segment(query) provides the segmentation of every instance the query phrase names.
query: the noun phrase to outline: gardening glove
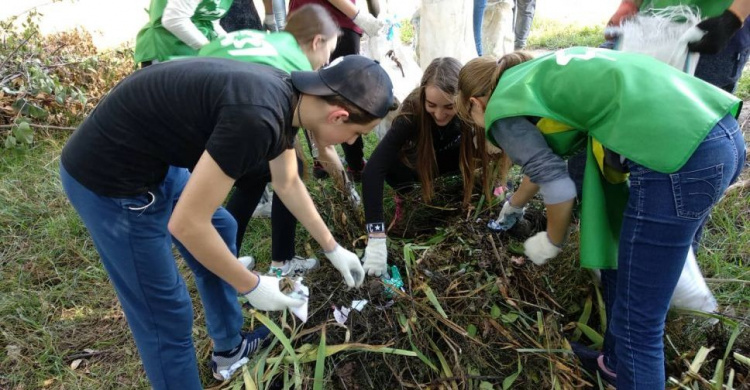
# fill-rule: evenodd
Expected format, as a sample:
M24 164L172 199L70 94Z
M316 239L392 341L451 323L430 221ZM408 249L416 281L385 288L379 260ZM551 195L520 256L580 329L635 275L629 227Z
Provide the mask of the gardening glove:
M359 10L352 20L355 24L364 30L367 35L371 37L375 37L379 35L380 30L385 27L385 22L377 19L368 12L363 12Z
M334 250L324 253L334 266L342 275L348 287L360 287L364 279L364 271L357 255L345 249L337 244Z
M690 51L706 54L716 54L725 49L729 41L732 37L742 26L743 22L738 16L727 8L721 15L704 20L696 26L705 33L700 40L688 43L688 47Z
M561 248L551 242L546 231L542 231L526 240L524 244L524 253L529 259L537 265L543 265L550 259L554 258L561 252Z
M623 21L632 17L638 13L639 7L631 0L623 0L613 16L609 20L605 29L605 39L609 41L616 39L619 35L618 29Z
M499 215L496 220L490 221L487 226L494 231L504 231L509 229L514 226L517 221L523 217L525 209L524 207L518 208L511 205L510 200L507 200L504 204Z
M265 15L263 23L263 28L271 32L278 32L277 27L274 15Z
M355 186L353 182L349 180L346 184L349 194L349 199L351 204L354 209L358 209L361 205L361 198L357 191Z
M386 273L387 267L387 245L386 247L387 237L369 237L363 260L363 268L366 273L371 276L380 276Z
M264 311L278 311L302 306L306 301L299 299L295 299L281 292L279 286L280 279L272 276L258 275L259 279L258 285L247 293L244 294L250 304L256 309Z

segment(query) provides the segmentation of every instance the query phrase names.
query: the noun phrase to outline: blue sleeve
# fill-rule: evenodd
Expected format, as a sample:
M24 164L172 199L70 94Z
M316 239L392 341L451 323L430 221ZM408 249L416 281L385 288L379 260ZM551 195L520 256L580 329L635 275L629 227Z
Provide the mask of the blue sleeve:
M521 166L524 173L530 178L532 182L540 186L540 191L546 204L556 204L572 199L577 195L574 183L568 174L566 162L551 150L538 128L525 117L502 118L494 123L490 129L490 134L496 142L510 158L513 163Z

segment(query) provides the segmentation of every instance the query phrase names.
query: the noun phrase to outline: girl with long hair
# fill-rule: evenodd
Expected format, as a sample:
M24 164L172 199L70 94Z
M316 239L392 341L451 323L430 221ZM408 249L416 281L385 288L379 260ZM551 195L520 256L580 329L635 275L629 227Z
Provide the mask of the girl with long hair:
M523 212L523 207L538 191L543 197L548 216L547 230L530 237L524 244L526 256L539 266L563 251L576 191L563 159L584 147L588 155L584 177L581 219L581 266L602 269L608 322L602 354L592 354L580 347L574 350L585 366L620 389L665 388L663 337L666 314L689 249L723 191L739 176L745 157L745 145L736 119L742 102L726 92L645 55L574 46L535 59L519 51L497 59L479 58L469 61L459 74L458 115L485 129L487 140L500 147L512 162L523 167L525 179L503 208L500 218Z
M450 57L435 58L425 70L419 86L404 100L398 115L394 120L390 129L374 151L363 175L362 189L365 212L366 226L369 237L363 260L365 269L370 275L381 276L387 268L386 229L383 213L383 182L387 183L401 195L410 192L419 182L423 201L430 202L434 195L434 179L439 176L462 173L464 181L464 205L468 204L474 183L474 172L477 165L476 156L480 156L482 166L489 166L490 158L484 149L484 141L476 143L472 126L457 117L454 102L457 91L458 76L461 66L459 61ZM489 194L488 184L489 169L483 169L485 193ZM400 203L397 203L397 219L400 213Z

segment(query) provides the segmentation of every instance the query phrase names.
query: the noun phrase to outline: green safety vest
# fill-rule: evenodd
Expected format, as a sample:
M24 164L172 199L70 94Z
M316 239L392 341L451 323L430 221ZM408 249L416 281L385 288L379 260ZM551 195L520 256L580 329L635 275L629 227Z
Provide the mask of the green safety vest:
M700 14L701 18L705 18L717 16L723 13L731 4L733 0L644 0L640 8L643 11L653 8L659 9L678 5L686 5L694 7L700 10Z
M485 119L488 140L495 142L489 131L494 122L502 118L521 116L541 117L564 125L541 130L552 151L565 157L586 144L588 156L585 174L581 224L581 265L588 268L616 268L617 246L623 210L627 200L627 188L624 180L604 176L606 169L600 156L595 155L595 151L607 148L636 163L661 173L673 173L682 167L715 124L728 113L738 114L741 104L740 100L722 90L645 55L591 48L575 47L558 51L513 67L504 73L488 103Z
M280 32L268 34L253 30L239 30L213 41L201 48L197 56L206 57L219 57L260 64L265 64L289 73L293 71L311 71L313 67L293 36L286 32Z
M155 60L166 61L174 57L189 56L195 56L197 52L163 27L161 19L168 0L152 0L148 10L149 16L149 21L139 32L136 39L135 58L136 63ZM222 18L231 6L233 0L203 0L197 8L191 20L206 38L211 41L217 37L213 26L213 22Z

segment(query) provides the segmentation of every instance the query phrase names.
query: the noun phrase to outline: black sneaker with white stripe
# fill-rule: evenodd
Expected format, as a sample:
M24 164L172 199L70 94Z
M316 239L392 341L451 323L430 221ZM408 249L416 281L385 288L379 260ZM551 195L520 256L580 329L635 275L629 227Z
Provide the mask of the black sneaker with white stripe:
M266 326L261 326L249 333L243 333L243 340L238 346L231 350L222 352L216 352L212 353L211 362L212 371L214 378L221 381L225 381L231 378L236 371L244 365L249 362L251 355L256 352L259 348L268 344L270 332Z

